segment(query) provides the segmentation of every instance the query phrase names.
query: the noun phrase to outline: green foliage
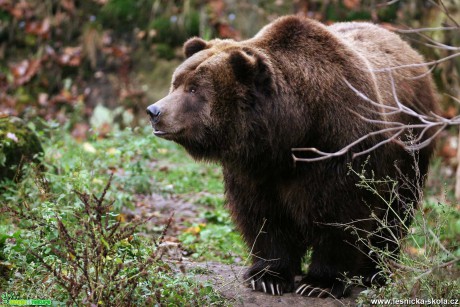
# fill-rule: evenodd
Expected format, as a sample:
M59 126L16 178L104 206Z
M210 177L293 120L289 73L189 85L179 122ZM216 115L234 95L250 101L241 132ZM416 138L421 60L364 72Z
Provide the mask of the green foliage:
M92 250L103 250L90 256L98 265L99 275L108 278L116 269L121 260L124 265L117 274L130 280L137 279L135 291L131 291L134 304L141 305L157 302L175 305L193 304L198 305L224 304L209 285L201 285L184 276L179 276L159 259L151 258L156 250L150 238L137 235L142 225L132 229L132 236L120 236L109 239L106 231L91 231L120 224L120 230L130 227L119 212L122 208L131 207L137 194L147 195L153 192L189 199L203 208L199 216L207 221L202 239L194 235L189 248L186 234L183 241L186 248L198 253L212 244L212 249L199 257L201 260L225 258L228 263L237 258L235 252L228 254L228 250L234 250L241 255L245 255L240 239L223 207L221 170L215 165L204 165L196 163L177 146L154 137L150 127L118 130L103 138L96 134L89 134L87 141L78 141L69 134L66 129L55 124L38 121L31 125L43 141L45 170L41 171L31 164L24 168L24 180L18 183L8 180L0 184L0 202L4 208L8 208L12 215L0 215L0 275L4 281L1 287L17 294L39 297L47 296L60 301L71 299L67 286L60 283L63 279L59 274L67 273L76 283L85 284L81 268L77 266L85 256L85 246L93 246L95 240L98 245ZM108 208L85 211L85 201L74 191L81 191L80 195L88 195L92 191L102 191L110 172L114 174L110 189L105 189L105 199L113 200ZM105 290L127 287L104 278L106 285ZM73 238L79 238L71 252L66 244L73 241L63 238L66 232ZM160 236L165 225L156 225L151 227L153 235ZM147 275L141 274L140 267L150 259L155 259L145 271ZM75 294L75 300L88 300L83 291ZM101 212L102 224L93 223L97 212ZM57 277L50 269L59 268ZM118 298L120 302L126 302L121 298L123 291ZM95 198L85 199L91 203Z
M133 0L110 0L107 4L103 6L100 12L102 20L107 26L111 27L116 26L120 26L124 24L132 23L141 24L147 20L148 18L149 9L152 5L153 1L151 0L131 1Z
M145 221L139 220L125 224L113 210L114 201L106 201L110 186L110 180L99 197L73 190L67 195L68 201L63 201L63 197L51 194L48 183L38 176L34 185L41 199L38 203L31 198L20 204L8 202L1 210L19 222L15 234L0 234L0 260L1 268L10 267L9 281L1 285L18 297L52 297L54 300L71 304L91 304L107 306L133 306L157 304L177 305L190 304L194 305L225 304L209 285L201 285L184 276L177 276L168 265L161 261L156 249L163 239L164 233L151 244L151 240L137 235L137 229Z
M197 260L213 260L231 264L247 258L249 254L247 249L240 236L236 231L233 224L230 219L228 211L224 208L222 196L218 195L214 196L206 196L198 200L198 204L203 205L208 205L209 210L203 211L200 217L207 222L204 224L190 224L188 230L181 235L180 239L191 253L191 257Z
M167 44L159 43L158 45L157 43L155 50L159 57L165 59L170 60L174 58L175 56L175 51Z
M199 16L198 12L193 10L194 11L189 11L181 16L173 15L163 16L156 18L151 22L150 27L156 31L155 42L166 45L172 47L181 45L186 39L190 37L199 35Z
M350 225L344 226L359 236L359 243L369 247L377 256L381 270L387 281L385 285L379 288L375 287L367 289L361 293L357 301L359 306L368 306L372 299L399 298L409 298L413 297L429 299L434 298L457 299L460 292L460 285L457 281L460 270L460 251L457 240L460 234L458 227L460 220L460 213L453 207L447 204L435 203L429 200L424 202L422 210L416 210L412 217L413 221L412 226L406 228L407 236L396 241L398 235L394 233L394 242L402 252L397 258L389 252L373 247L369 239L370 233ZM380 199L391 209L391 205L399 196L394 188L396 184L395 180L388 178L379 181L363 170L360 172L350 171L361 178L358 186L378 194L378 187L383 185L387 186L390 193L388 199L380 195ZM376 215L372 215L379 227L392 234L394 228L384 219L380 219ZM351 284L363 285L360 278L349 280ZM420 195L420 188L412 184L414 195ZM399 217L402 221L405 217Z

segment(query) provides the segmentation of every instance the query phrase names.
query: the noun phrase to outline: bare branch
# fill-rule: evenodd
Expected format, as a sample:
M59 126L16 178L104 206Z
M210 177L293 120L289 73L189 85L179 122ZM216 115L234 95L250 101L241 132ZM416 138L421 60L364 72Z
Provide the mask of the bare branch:
M442 31L459 30L460 28L460 27L456 26L452 26L450 27L433 27L421 28L411 29L413 28L407 29L397 29L394 31L401 33L414 33L427 32L438 31Z
M460 52L458 52L442 58L438 60L428 62L413 64L408 64L390 67L386 68L378 69L374 69L371 71L376 72L385 72L390 70L394 70L404 68L408 68L423 67L427 66L434 65L447 61L460 56Z
M433 39L427 35L421 32L413 32L415 33L423 38L429 42L430 43L423 43L424 45L435 48L439 49L455 51L460 49L459 47L447 45L437 41ZM456 27L457 30L460 30L460 28Z
M390 1L383 3L381 3L377 4L377 7L389 6L396 3L400 1L401 0L390 0Z
M426 72L420 75L413 77L407 78L405 79L412 80L417 80L425 77L431 74L433 70L438 66L436 64L434 65Z
M344 79L344 83L359 97L369 104L369 108L364 105L358 106L362 109L366 110L367 114L371 113L379 115L380 119L375 119L369 118L361 114L354 110L347 108L349 112L365 122L371 123L381 127L377 130L368 133L340 149L334 152L325 152L313 147L299 148L292 148L294 162L312 162L325 160L344 155L353 149L357 145L374 136L380 135L384 136L383 140L366 149L351 153L353 158L366 154L390 142L394 142L400 145L409 151L417 151L429 145L447 126L454 125L460 125L460 116L448 119L434 113L422 114L403 104L398 98L395 81L393 77L392 69L387 69L391 83L392 96L396 105L390 105L377 102L371 99L366 95L354 87L351 83ZM389 115L403 114L408 115L418 120L418 123L412 124L405 124L400 122L383 120ZM417 136L407 141L400 140L400 136L404 133L409 133L415 129L421 129ZM318 157L308 158L303 158L296 156L295 152L308 152L316 154ZM425 139L426 133L433 129L434 133Z

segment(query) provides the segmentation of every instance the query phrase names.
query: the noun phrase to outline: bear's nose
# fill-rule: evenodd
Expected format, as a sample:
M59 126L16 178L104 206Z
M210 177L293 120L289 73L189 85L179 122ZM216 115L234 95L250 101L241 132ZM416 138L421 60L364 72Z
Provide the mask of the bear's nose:
M150 117L153 122L156 123L159 121L159 117L161 113L160 108L154 105L150 105L146 110L147 113Z

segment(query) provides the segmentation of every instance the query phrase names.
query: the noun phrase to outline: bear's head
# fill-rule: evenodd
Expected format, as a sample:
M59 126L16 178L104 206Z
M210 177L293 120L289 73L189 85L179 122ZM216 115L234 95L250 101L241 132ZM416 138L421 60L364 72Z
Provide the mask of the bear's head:
M250 156L256 149L263 150L264 139L268 139L267 132L273 113L267 103L275 90L271 65L267 56L257 48L244 43L231 40L214 40L207 42L199 38L193 38L184 43L184 52L186 59L174 72L169 93L166 97L149 106L147 110L155 135L181 144L194 158L219 161L237 155Z

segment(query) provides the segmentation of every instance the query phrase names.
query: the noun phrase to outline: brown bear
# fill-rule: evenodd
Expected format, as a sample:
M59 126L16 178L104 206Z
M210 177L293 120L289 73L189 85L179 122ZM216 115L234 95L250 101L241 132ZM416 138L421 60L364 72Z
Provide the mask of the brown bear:
M404 235L420 196L410 185L422 187L433 148L433 143L414 153L401 146L401 140L420 137L425 141L435 133L415 129L381 146L365 155L354 157L353 153L369 149L393 135L389 133L371 134L344 154L315 162L294 162L292 148L313 147L325 152L336 152L367 134L384 128L389 121L405 124L419 123L419 119L380 106L397 106L396 101L422 114L438 112L432 82L424 65L407 66L389 71L381 69L410 64L423 63L423 59L395 34L370 23L340 23L330 26L298 16L286 16L264 27L254 38L243 41L189 39L184 46L185 60L174 72L169 95L147 108L155 135L179 143L197 160L218 161L223 167L226 202L234 220L252 253L252 265L245 274L246 281L253 289L277 295L294 290L294 276L301 273L301 260L309 249L312 253L308 271L296 289L300 295L342 297L349 293L343 277L361 276L368 282L379 274L376 255L357 238L364 235L375 248L397 255L399 248L398 239ZM360 177L350 172L350 168L360 169L364 166L375 179L391 178L398 182L394 187L377 180L378 194L358 186ZM362 232L336 226L352 224ZM314 157L311 152L295 153L301 157ZM379 220L388 223L383 228Z

